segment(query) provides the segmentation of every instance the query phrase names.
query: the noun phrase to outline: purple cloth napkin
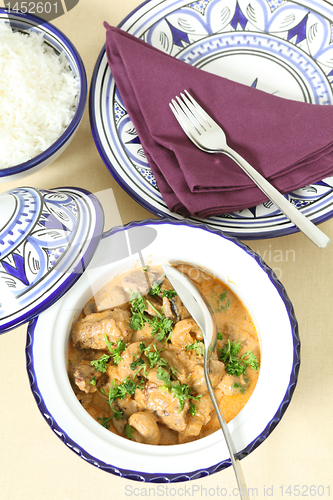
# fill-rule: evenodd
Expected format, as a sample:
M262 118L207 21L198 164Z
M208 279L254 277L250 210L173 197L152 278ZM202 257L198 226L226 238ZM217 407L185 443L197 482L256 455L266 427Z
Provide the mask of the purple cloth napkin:
M153 47L124 31L104 23L106 30L106 54L111 71L130 117L136 129L148 161L168 208L185 216L194 215L203 218L252 207L268 200L265 196L230 158L222 154L207 154L195 147L184 133L169 108L169 101L186 89L223 128L227 136L228 144L240 154L281 192L285 193L318 181L333 174L333 107L308 104L280 98L257 89L240 84L193 67Z

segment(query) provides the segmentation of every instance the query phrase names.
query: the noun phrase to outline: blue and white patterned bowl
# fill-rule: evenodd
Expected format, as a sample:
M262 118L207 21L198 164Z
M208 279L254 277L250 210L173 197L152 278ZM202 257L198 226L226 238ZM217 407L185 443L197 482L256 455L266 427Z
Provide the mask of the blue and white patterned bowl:
M201 478L230 466L230 459L221 431L194 442L171 446L153 446L130 441L110 432L94 420L84 409L76 398L69 382L67 371L68 362L67 355L71 327L87 300L106 282L114 276L139 263L159 262L163 260L183 261L198 265L209 270L229 285L241 298L251 313L256 325L261 345L261 370L255 391L243 409L228 425L240 458L244 458L266 439L281 419L289 404L296 385L300 360L299 355L300 345L297 325L292 305L282 285L268 266L250 249L239 241L203 224L165 219L143 221L116 228L104 236L86 272L62 298L29 325L26 351L28 372L32 391L42 414L56 435L72 450L89 463L103 470L128 479L151 482L175 482Z
M25 14L15 11L10 11L0 8L0 21L4 21L10 23L11 27L22 32L28 32L33 31L42 34L46 43L54 49L57 54L64 53L71 67L79 82L79 92L77 98L77 105L75 114L67 128L59 138L48 148L40 154L28 161L18 165L0 170L0 182L4 182L15 181L48 165L56 159L66 148L73 138L82 119L87 99L87 79L84 65L78 52L70 40L58 29L49 23L32 14Z

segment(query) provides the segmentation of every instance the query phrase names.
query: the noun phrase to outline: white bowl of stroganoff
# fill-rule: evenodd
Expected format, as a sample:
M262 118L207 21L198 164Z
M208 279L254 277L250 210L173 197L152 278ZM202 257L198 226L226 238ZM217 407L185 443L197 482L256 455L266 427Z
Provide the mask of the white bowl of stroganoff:
M85 460L103 470L130 479L152 482L182 481L199 478L224 469L231 463L221 430L209 426L208 420L196 436L185 436L186 432L175 433L174 421L170 426L156 406L136 407L131 413L149 412L161 428L161 436L166 431L169 441L163 438L147 441L138 435L139 428L124 406L123 400L109 397L104 389L116 384L99 372L92 382L96 386L91 394L81 376L80 389L73 390L68 373L68 352L73 326L85 316L81 312L90 299L111 280L134 269L152 269L163 262L184 263L202 270L226 285L226 290L238 297L246 309L258 335L261 351L255 353L260 365L259 376L254 389L246 404L228 423L239 457L244 458L266 439L282 417L290 401L296 384L299 365L299 342L297 326L292 306L282 285L261 258L239 241L203 224L195 224L187 221L147 220L114 229L104 236L89 266L72 288L56 303L30 323L28 330L27 355L27 367L32 390L40 410L52 429L68 446ZM182 418L183 432L193 419L191 411L195 405L199 415L199 401L205 399L204 390L199 389L194 393L187 373L188 380L176 380L164 365L160 369L171 383L168 397L172 398L171 386L185 386L187 381L193 396L201 393L197 399L188 397L184 406L177 412ZM100 388L113 408L107 419L109 425L101 425L103 418L76 397L78 392L89 400ZM155 380L140 378L144 370L136 377L137 390L146 395L152 393L165 396L169 388L160 386L155 365ZM163 358L164 352L174 347L172 336L163 347L154 339L156 349ZM114 414L120 410L132 432L126 434L123 426L117 423ZM104 347L96 356L99 346L90 359L98 360L104 352L112 366L114 359ZM123 358L111 371L120 387L119 366L125 363ZM219 312L221 318L228 298L218 289L220 298L224 301ZM217 391L223 392L223 373L218 380ZM155 392L147 391L147 382L157 384ZM140 372L139 351L132 358ZM88 307L84 314L102 314ZM117 340L124 340L128 350L130 342L126 335ZM239 384L233 384L235 394L239 394ZM147 355L147 341L140 352ZM144 337L136 337L137 345L141 344ZM126 357L126 350L121 350L119 356ZM190 350L182 346L183 356ZM83 343L83 351L88 352L88 346ZM108 303L101 313L107 314ZM116 305L111 304L111 317ZM220 333L228 336L227 328ZM109 337L117 348L116 339ZM124 372L128 381L128 372Z
M56 27L34 15L0 8L0 38L1 60L0 90L3 100L2 105L0 143L1 154L0 163L0 182L17 180L50 164L67 148L74 136L82 119L87 97L87 83L84 65L78 52L70 40Z

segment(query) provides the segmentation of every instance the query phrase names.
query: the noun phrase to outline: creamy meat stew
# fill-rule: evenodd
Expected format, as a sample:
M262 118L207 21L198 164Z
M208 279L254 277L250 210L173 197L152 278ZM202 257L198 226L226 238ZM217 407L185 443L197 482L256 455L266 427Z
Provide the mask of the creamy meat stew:
M155 445L172 445L191 441L207 436L220 427L208 393L203 370L204 343L201 331L186 309L159 267L149 267L142 269L133 269L115 278L87 302L72 330L69 351L69 378L76 396L88 413L102 425L114 433L137 442ZM218 327L218 339L210 365L210 376L221 408L227 422L236 416L246 403L254 390L258 378L260 358L259 341L251 316L241 301L228 286L209 274L190 265L182 264L176 267L188 275L206 297L215 314Z

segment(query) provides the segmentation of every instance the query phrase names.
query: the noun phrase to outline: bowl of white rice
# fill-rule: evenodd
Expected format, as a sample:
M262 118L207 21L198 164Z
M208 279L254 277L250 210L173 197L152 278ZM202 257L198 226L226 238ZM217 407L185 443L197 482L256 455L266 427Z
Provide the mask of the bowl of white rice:
M19 179L40 169L54 161L66 148L74 136L82 119L87 97L87 82L85 69L79 53L67 37L51 24L42 20L36 16L0 8L0 179L0 183Z

